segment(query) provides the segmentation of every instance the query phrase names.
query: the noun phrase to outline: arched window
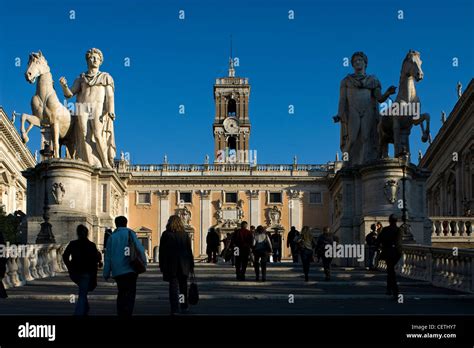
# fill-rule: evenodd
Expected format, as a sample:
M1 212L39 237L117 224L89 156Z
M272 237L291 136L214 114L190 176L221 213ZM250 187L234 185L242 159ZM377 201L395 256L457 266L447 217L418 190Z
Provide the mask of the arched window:
M235 137L231 136L228 139L227 145L229 149L229 151L232 150L236 150L237 146L237 142Z
M237 109L236 102L235 100L231 98L228 103L228 116L236 116L236 111Z

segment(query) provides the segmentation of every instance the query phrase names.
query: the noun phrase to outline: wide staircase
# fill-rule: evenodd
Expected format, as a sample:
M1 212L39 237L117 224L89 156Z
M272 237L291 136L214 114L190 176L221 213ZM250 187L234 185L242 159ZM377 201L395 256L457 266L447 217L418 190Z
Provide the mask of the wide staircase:
M269 264L266 283L256 282L252 266L248 268L246 281L236 281L233 266L222 263L216 264L196 263L196 275L200 293L200 300L197 306L191 307L190 315L313 315L340 314L474 314L474 295L444 288L435 287L428 282L398 277L401 295L397 302L385 294L385 284L386 276L383 271L368 271L364 269L346 268L333 268L331 281L325 281L322 269L319 264L312 264L309 282L304 282L301 265L284 262L277 264ZM25 285L8 289L9 299L0 300L0 315L69 315L73 313L78 288L69 279L67 273L62 272L53 277L31 280ZM147 272L140 275L137 287L137 299L134 315L169 315L168 295L168 284L163 281L157 264L150 264ZM115 315L116 285L112 282L106 282L99 276L99 283L96 290L89 295L91 315Z

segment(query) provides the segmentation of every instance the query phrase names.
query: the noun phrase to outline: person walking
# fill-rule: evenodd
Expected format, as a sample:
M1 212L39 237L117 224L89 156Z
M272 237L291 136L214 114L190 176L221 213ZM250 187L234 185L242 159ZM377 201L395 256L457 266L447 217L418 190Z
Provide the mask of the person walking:
M377 249L377 237L376 224L372 224L371 227L371 232L367 235L365 239L366 241L368 252L368 267L370 271L375 270L374 263L375 253Z
M236 249L236 247L234 243L234 238L235 234L239 229L240 228L235 228L233 232L231 234L231 240L230 244L231 254L232 255L231 257L232 267L235 267L236 255L235 247Z
M374 268L377 269L379 264L380 256L380 250L378 246L375 247L374 264ZM379 221L377 221L376 225L376 229L377 237L379 236L383 227L382 223Z
M210 263L217 263L217 256L220 243L220 239L218 234L215 229L216 228L211 227L206 237L206 244L207 242L206 252L208 256L208 258L207 262Z
M304 274L305 282L309 282L309 274L310 264L313 260L314 253L313 251L315 244L313 236L308 226L304 226L302 230L300 238L298 242L296 242L300 244L300 251Z
M287 248L290 248L292 257L293 263L298 263L298 255L297 240L300 234L299 231L296 230L295 226L291 226L290 232L288 233L287 240Z
M5 277L6 271L6 266L7 260L6 255L0 255L0 298L7 298L8 296L6 292L6 290L3 284L3 278ZM2 231L0 231L0 245L2 245L2 250L6 250L6 243Z
M188 312L188 288L187 284L189 275L194 273L194 258L191 244L191 240L180 217L176 215L171 215L165 229L160 239L159 252L159 266L163 276L163 280L169 282L169 298L171 310L171 315ZM180 294L182 297L182 302L180 302Z
M262 282L266 282L266 268L268 255L273 252L272 247L272 243L263 226L259 225L256 230L254 237L253 243L254 265L255 273L257 282L260 280L259 273L261 266Z
M88 315L90 308L87 297L88 293L96 288L97 284L97 274L99 265L102 259L102 255L98 250L96 244L88 239L88 228L81 224L77 226L76 232L78 239L70 242L63 253L63 260L68 270L71 280L78 285L79 291L78 299L75 308L74 315L79 316L84 316Z
M402 255L402 234L400 229L397 225L397 218L393 213L389 218L389 226L383 228L377 239L377 244L381 249L380 259L385 260L387 267L387 286L386 295L392 295L394 299L397 299L399 292L396 278L395 267Z
M273 262L275 263L277 262L281 262L282 248L282 238L281 234L277 231L276 231L271 235L271 239L273 251Z
M231 243L232 241L232 235L231 233L227 233L226 236L227 237L223 239L222 242L224 245L224 247L222 251L221 256L224 260L226 263L232 260L232 266L233 264L233 252Z
M118 288L117 303L117 315L120 317L131 317L134 309L136 293L136 286L138 274L132 266L130 258L130 249L133 242L145 266L147 261L145 255L144 248L136 236L135 232L127 227L128 219L124 216L118 216L115 219L116 230L108 237L106 248L103 275L106 281L112 276L116 283Z
M234 232L233 238L233 242L234 248L237 248L235 255L236 279L241 281L245 281L245 275L249 259L251 247L253 246L253 236L251 231L247 229L248 224L246 221L242 221L240 229Z
M113 232L111 228L106 228L104 232L103 243L103 253L105 253L105 249L107 244L108 239Z
M254 256L252 252L250 252L249 255L248 266L253 267L254 265ZM256 231L256 229L254 225L251 225L250 227L250 231L252 235L252 238L254 238Z
M327 257L325 252L327 244L332 246L334 242L338 242L337 237L333 235L330 231L328 227L325 227L322 234L318 238L316 245L317 254L320 259L322 259L323 267L325 275L325 280L328 281L330 280L330 268L332 260L332 257Z

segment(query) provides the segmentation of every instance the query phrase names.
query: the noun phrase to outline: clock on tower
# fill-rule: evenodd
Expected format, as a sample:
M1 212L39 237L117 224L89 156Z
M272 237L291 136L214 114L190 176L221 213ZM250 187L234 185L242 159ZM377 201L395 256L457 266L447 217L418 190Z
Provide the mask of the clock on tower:
M213 126L213 130L215 146L215 163L225 162L230 153L236 153L233 163L249 163L249 140L251 124L249 120L248 109L250 89L247 78L235 77L234 59L230 57L229 64L228 76L217 78L214 87L215 115Z

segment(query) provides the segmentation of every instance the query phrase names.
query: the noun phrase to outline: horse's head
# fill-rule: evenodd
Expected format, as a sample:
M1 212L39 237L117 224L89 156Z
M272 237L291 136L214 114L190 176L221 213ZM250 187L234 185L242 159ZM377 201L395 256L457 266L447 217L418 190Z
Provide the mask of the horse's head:
M423 72L421 68L422 63L419 52L410 49L402 65L402 75L415 78L417 82L423 79Z
M30 83L35 83L37 77L41 75L50 71L49 67L46 60L41 51L37 53L34 52L29 55L28 67L26 73L25 71L25 76L26 80Z

